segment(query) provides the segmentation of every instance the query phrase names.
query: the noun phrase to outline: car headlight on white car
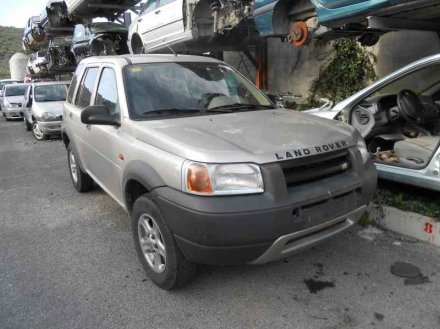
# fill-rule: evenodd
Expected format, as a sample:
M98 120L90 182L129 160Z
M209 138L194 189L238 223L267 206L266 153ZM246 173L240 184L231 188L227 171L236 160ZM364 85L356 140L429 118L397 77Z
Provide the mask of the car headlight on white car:
M364 164L368 163L367 162L371 157L364 140L360 135L358 138L357 145L357 147L361 154L362 158Z
M50 112L46 112L42 113L41 117L43 121L48 120L52 120L57 118L58 117L54 114Z
M258 165L245 163L229 164L208 164L189 161L183 167L183 187L186 192L201 195L225 195L248 194L264 193L264 185L260 169Z

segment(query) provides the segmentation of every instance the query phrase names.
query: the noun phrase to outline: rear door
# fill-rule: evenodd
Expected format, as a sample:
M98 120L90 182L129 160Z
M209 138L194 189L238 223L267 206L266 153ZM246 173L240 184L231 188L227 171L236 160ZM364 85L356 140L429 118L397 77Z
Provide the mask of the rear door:
M79 83L77 91L72 94L72 87L69 91L68 98L64 108L63 118L70 129L69 131L71 134L70 138L74 140L74 146L83 165L83 169L87 170L90 168L87 156L87 145L86 141L87 135L87 126L81 123L81 113L84 108L90 105L99 70L99 66L92 66L85 68L84 74L80 77L81 81L77 81L78 77L76 75L72 81L72 85Z
M154 11L157 16L162 24L158 30L158 34L161 38L160 43L167 42L171 42L175 40L180 38L184 31L183 4L183 0L159 0L159 7Z
M138 32L141 36L146 47L146 48L150 48L156 41L160 37L158 34L158 29L162 23L159 16L156 13L158 2L158 0L148 0L143 7L139 17L137 21L138 23Z

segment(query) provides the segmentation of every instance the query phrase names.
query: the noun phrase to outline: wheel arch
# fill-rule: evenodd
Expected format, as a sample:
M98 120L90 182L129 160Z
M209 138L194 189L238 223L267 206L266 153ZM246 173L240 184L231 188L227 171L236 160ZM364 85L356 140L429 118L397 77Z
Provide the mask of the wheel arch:
M276 3L273 12L272 26L273 28L273 34L278 35L287 35L289 32L289 22L292 20L302 20L304 21L311 17L316 16L316 9L314 5L313 0L300 0L296 1L286 0L281 0Z
M142 195L150 192L156 188L166 185L156 170L146 163L141 161L133 161L125 167L123 177L123 184L124 200L127 210L131 213L132 208L137 198Z

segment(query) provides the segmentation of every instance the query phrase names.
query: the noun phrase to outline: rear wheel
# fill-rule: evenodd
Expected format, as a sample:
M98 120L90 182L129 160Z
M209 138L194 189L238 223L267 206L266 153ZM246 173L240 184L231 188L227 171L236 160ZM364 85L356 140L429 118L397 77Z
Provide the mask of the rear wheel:
M135 245L139 258L148 277L151 281L161 288L167 290L171 290L185 285L193 276L196 269L196 265L188 261L181 252L159 208L148 193L136 199L133 207L132 218L132 228Z
M74 186L78 192L85 192L90 191L93 187L93 180L87 173L83 172L79 165L78 166L77 157L70 144L67 149L68 155L68 159L69 171L72 182Z

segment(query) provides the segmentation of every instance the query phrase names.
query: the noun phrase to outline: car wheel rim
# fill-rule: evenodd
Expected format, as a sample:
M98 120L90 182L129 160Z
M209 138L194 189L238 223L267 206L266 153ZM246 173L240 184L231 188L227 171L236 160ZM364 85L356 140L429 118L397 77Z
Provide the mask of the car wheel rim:
M138 223L138 236L141 249L144 257L150 267L157 273L161 273L165 270L166 264L166 250L164 241L160 229L155 220L149 214L144 214L139 217Z
M33 132L36 138L40 140L41 139L43 138L43 134L39 127L37 123L36 122L33 126Z
M77 164L76 163L75 157L72 151L71 151L69 155L69 162L71 175L74 182L76 184L78 180Z

